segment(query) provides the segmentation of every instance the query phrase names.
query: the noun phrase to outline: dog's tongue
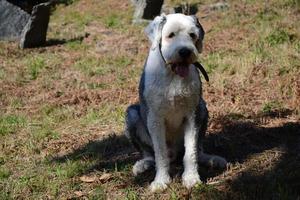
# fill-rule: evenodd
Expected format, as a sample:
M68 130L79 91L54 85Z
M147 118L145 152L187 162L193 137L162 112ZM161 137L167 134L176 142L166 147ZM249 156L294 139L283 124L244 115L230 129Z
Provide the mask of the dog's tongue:
M175 72L177 74L182 77L186 77L188 75L189 71L189 67L187 66L180 65L176 67Z

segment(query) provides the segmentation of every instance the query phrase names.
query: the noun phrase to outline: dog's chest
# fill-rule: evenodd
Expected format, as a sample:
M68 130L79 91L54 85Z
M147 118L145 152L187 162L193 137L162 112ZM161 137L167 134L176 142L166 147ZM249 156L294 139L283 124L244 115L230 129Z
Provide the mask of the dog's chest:
M178 109L182 107L193 104L193 100L195 99L195 94L197 97L196 90L197 90L193 82L191 81L185 81L178 79L180 78L176 78L171 81L167 82L166 87L164 92L165 94L165 100L167 104L168 105L169 105L171 109L174 108Z
M159 80L154 80L146 92L146 95L151 107L155 109L159 109L161 112L165 111L165 113L174 112L184 110L182 111L187 111L191 108L194 109L197 104L199 100L200 92L200 84L198 80L192 77L186 78L188 79L183 79L179 77L164 77L163 79L161 76Z

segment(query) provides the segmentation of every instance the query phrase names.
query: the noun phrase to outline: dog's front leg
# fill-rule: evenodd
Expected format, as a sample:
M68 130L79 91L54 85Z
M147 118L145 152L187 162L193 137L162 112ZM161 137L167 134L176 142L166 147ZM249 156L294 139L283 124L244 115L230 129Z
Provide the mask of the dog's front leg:
M183 159L184 167L184 171L182 177L183 185L188 188L191 188L198 183L201 183L199 174L198 173L198 158L197 151L198 139L197 132L198 134L198 129L195 123L195 115L190 115L187 119L185 123L184 143L185 149L185 154Z
M166 134L165 133L165 125L163 117L153 112L150 112L148 116L147 123L148 129L150 133L153 144L155 155L156 171L156 175L154 181L151 183L150 188L152 192L154 192L159 190L163 190L167 188L167 184L171 183L171 179L169 173L169 167L170 163L169 159L167 155Z

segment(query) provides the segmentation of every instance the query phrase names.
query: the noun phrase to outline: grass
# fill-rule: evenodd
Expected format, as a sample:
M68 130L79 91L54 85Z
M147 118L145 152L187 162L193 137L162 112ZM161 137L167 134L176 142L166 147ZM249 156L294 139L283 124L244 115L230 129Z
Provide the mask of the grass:
M272 102L267 102L267 103L263 105L262 112L265 114L270 114L279 110L280 110L284 109L282 108L282 104L280 102L276 101L270 101Z
M76 41L71 41L66 44L66 47L71 50L79 50L84 49L86 48L84 44L82 44L82 41L78 40L74 40Z
M274 45L282 44L286 42L292 42L293 38L293 35L292 35L288 33L284 30L276 30L271 33L271 34L267 36L266 41L267 41L269 45L273 46Z
M33 80L37 79L38 76L40 72L45 66L45 61L44 59L40 57L38 57L28 60L27 67L28 65L28 72L30 76L30 79Z
M113 14L108 16L104 19L104 23L107 28L114 28L120 26L120 20L118 16L118 15Z
M3 79L5 75L5 72L1 67L0 72L0 79Z
M24 127L26 123L26 119L22 116L14 115L15 114L11 114L9 115L5 115L0 117L0 135L5 135L14 133L20 128Z
M119 71L118 68L123 69L127 68L131 63L131 59L129 59L123 56L119 57L115 57L110 57L100 58L88 57L80 60L75 63L75 67L88 76L92 77L93 76L98 76L115 73L115 72Z
M4 180L8 178L11 174L11 173L8 169L2 168L0 168L0 180Z
M94 200L104 200L106 199L104 190L103 189L101 186L98 186L98 188L97 186L89 196L89 199Z
M197 14L206 32L203 54L198 59L209 73L210 84L203 83L203 94L210 112L208 134L204 144L206 151L226 157L231 163L227 170L222 172L200 166L199 170L203 183L189 191L182 187L180 175L182 167L176 166L171 170L174 178L168 189L162 193L151 194L147 188L154 177L154 171L150 171L138 177L133 177L131 171L132 166L139 156L122 133L124 129L124 113L128 105L138 100L138 81L150 45L143 31L145 24L135 25L131 23L134 8L129 3L113 0L98 1L68 0L54 8L51 16L48 33L49 46L26 50L17 49L17 42L0 42L0 199L257 199L299 199L299 171L300 163L298 154L300 122L300 98L299 87L300 65L299 4L298 0L277 1L230 1L228 9L220 10L209 10L211 1L189 1L189 3L198 3L199 12ZM183 2L170 0L165 3L171 7ZM83 181L82 176L89 177L90 182Z

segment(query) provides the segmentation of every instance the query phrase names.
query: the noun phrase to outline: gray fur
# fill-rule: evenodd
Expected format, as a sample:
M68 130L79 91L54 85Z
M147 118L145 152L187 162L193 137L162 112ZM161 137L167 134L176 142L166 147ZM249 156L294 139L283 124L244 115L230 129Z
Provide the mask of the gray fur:
M139 103L129 106L126 112L126 121L125 134L130 139L133 144L141 153L143 158L135 163L133 167L133 173L137 175L149 169L155 165L156 169L156 176L150 187L152 191L165 189L171 181L169 174L169 168L170 162L177 160L183 160L184 168L182 179L184 185L189 188L200 182L200 177L197 170L199 162L206 165L215 165L223 167L227 162L221 157L208 155L203 152L202 143L207 127L208 117L208 111L205 102L202 97L202 85L198 71L193 64L196 60L198 52L197 47L200 39L201 45L204 35L204 31L199 29L199 23L192 17L179 14L166 15L157 17L147 28L146 32L152 42L152 47L147 58L140 81L139 88ZM177 54L181 48L189 48L191 53L187 58ZM191 32L202 34L193 39L190 35ZM173 31L178 35L171 38L167 36ZM179 71L173 70L170 65L177 67ZM163 20L164 27L158 28L162 23ZM154 44L159 40L161 44ZM187 70L181 73L180 70Z

